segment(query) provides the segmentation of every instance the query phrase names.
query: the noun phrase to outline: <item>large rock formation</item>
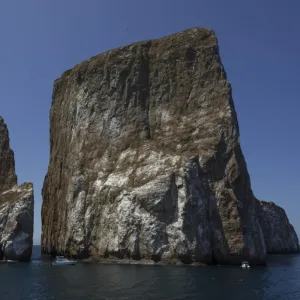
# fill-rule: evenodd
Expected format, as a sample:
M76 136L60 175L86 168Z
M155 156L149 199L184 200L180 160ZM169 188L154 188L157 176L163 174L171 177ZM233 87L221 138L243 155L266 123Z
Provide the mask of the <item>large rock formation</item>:
M15 173L15 169L14 154L9 145L9 137L7 127L2 118L0 116L0 259L9 259L25 261L30 259L32 250L33 226L33 187L31 183L25 183L21 185L17 186L17 177Z
M50 118L50 162L43 188L42 227L42 246L44 252L55 254L76 255L83 257L95 254L105 257L111 256L122 258L165 260L177 258L184 262L225 263L239 263L244 259L257 264L264 263L266 254L264 238L257 214L257 201L253 195L245 161L240 147L239 130L229 82L220 59L217 40L213 31L201 28L194 28L157 40L141 42L106 52L80 64L67 71L55 81Z

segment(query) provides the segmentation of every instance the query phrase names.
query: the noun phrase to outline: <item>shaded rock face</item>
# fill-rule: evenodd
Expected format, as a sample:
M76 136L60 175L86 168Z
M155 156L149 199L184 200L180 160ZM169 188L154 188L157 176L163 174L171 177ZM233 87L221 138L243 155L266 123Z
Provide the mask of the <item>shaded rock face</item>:
M15 169L14 152L10 149L9 142L9 136L7 127L2 117L0 115L0 192L6 190L10 188L14 185L17 184L17 177L15 173Z
M96 254L105 257L163 260L178 259L184 262L225 263L237 264L246 259L252 263L264 263L266 252L264 239L256 212L256 200L253 195L245 161L240 146L238 124L231 93L231 88L220 59L217 40L213 31L201 28L194 28L157 40L141 42L106 52L80 64L65 73L55 82L50 117L50 161L43 188L42 225L42 248L45 253L72 255L83 257Z
M33 194L33 187L31 183L25 183L21 185L17 185L17 178L15 172L14 154L9 145L9 137L7 127L0 116L0 167L1 165L0 174L0 259L8 259L25 261L30 259L32 250L33 228L33 207L34 203Z
M284 253L296 253L300 252L299 241L296 233L292 225L290 224L284 209L278 206L272 202L257 201L257 206L260 223L263 233L267 253L273 254Z

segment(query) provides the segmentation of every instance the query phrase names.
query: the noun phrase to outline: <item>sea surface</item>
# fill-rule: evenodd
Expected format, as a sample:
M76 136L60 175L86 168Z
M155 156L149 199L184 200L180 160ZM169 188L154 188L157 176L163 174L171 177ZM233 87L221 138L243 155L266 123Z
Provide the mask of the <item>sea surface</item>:
M267 267L253 267L247 270L236 267L202 267L180 266L120 265L86 264L80 263L75 266L51 266L50 261L40 259L40 247L34 247L32 263L0 264L0 299L7 300L37 300L58 299L56 300L81 299L85 300L92 299L135 299L139 300L158 299L204 300L208 299L239 300L271 299L300 300L300 255L282 255L270 256Z

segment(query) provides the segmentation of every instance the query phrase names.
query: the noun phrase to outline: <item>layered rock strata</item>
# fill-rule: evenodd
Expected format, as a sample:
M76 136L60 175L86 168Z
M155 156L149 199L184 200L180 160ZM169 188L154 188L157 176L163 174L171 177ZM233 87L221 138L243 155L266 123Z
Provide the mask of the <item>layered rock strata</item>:
M5 259L25 261L30 260L32 250L33 236L33 210L34 206L33 187L32 183L25 183L21 185L17 185L17 177L15 173L15 167L14 154L10 147L8 130L3 118L0 117L0 259Z
M165 261L178 259L185 263L223 263L236 264L246 259L251 263L264 264L266 255L265 239L260 225L257 210L257 201L253 195L245 161L240 145L239 129L230 86L220 58L217 39L212 29L194 28L161 39L141 42L112 50L94 57L67 71L55 81L50 116L50 161L43 188L42 225L42 252L82 257L95 256Z

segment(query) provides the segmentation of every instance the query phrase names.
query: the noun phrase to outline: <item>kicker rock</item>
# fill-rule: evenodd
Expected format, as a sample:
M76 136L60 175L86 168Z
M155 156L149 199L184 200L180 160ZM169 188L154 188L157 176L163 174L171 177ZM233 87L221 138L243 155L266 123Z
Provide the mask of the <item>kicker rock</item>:
M201 28L194 28L161 39L136 43L106 52L80 64L67 71L55 81L50 116L50 162L43 186L42 227L42 248L45 253L60 254L84 257L96 254L105 257L162 260L179 259L184 262L223 263L238 264L245 259L252 263L265 263L266 250L262 232L256 212L256 201L253 195L245 161L240 147L239 130L229 82L220 59L217 40L213 31Z
M267 253L273 254L284 253L300 253L299 241L296 233L293 226L290 224L284 209L278 206L272 202L261 201L257 201L258 214L260 222L261 227L263 232L265 243Z
M17 185L17 178L15 172L14 154L9 145L9 137L7 127L0 116L0 175L0 258L24 261L30 260L32 249L33 227L33 187L31 183L25 183L21 185Z

